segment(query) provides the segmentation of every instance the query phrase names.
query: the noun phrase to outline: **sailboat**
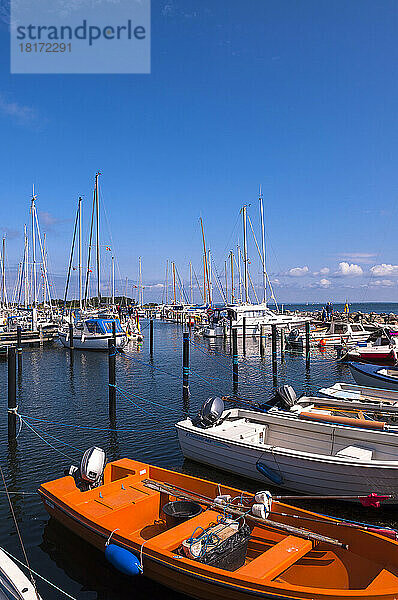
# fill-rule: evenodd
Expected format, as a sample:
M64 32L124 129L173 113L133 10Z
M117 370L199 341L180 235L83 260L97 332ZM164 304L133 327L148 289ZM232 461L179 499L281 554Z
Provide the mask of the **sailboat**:
M263 297L262 302L255 304L251 303L249 295L249 280L255 292L248 268L249 263L247 241L247 205L242 207L243 234L244 298L240 297L240 302L226 305L220 309L211 307L208 312L209 316L209 325L204 327L202 331L203 336L209 338L223 337L230 327L238 329L238 335L243 335L243 319L245 319L246 335L260 335L263 325L266 333L270 333L273 324L280 328L292 328L304 323L309 318L283 314L272 311L267 305L267 284L270 285L266 269L266 255L263 198L260 188L259 199L262 238L261 242L262 246L261 251L254 234L254 230L249 219L252 231L262 266L263 284ZM239 283L241 289L240 266L240 259L241 251L238 246L238 257ZM233 272L233 261L231 267L231 277ZM206 272L209 281L209 268ZM233 296L233 283L231 282L232 292Z
M114 338L116 347L120 349L124 347L127 342L127 337L118 317L113 312L113 307L101 307L100 272L99 213L99 186L98 182L100 173L97 172L95 178L88 255L84 299L83 298L82 255L82 201L80 197L78 203L66 285L64 299L64 312L66 307L66 302L72 267L76 234L78 237L79 309L69 312L58 332L60 340L64 347L86 350L106 351L108 347L108 340ZM96 223L96 260L97 282L97 307L89 310L88 299L89 282L91 271L91 258L94 223L94 216ZM114 284L112 280L112 296L114 301ZM112 273L114 278L114 264L112 260ZM73 344L71 339L73 335Z

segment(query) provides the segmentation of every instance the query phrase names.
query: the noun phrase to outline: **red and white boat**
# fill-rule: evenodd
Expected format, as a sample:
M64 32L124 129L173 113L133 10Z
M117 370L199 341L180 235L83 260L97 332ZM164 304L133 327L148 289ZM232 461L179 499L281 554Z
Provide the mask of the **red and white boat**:
M370 335L369 339L364 343L359 343L354 347L349 349L344 358L351 361L385 365L396 365L398 361L398 332L389 330L385 328L380 328Z

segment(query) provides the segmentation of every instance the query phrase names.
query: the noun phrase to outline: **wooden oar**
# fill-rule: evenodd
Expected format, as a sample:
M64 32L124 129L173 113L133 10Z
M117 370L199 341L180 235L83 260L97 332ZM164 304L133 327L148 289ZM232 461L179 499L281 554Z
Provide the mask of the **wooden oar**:
M142 481L145 486L151 489L179 498L187 500L194 500L216 511L223 512L225 508L228 513L238 517L244 517L247 521L252 521L258 524L285 531L290 534L317 542L321 542L328 543L332 545L348 549L348 545L336 539L321 535L314 532L270 520L257 517L237 509L229 505L224 506L214 502L214 499L204 497L193 492L185 493L181 492L177 487L169 484L147 479Z

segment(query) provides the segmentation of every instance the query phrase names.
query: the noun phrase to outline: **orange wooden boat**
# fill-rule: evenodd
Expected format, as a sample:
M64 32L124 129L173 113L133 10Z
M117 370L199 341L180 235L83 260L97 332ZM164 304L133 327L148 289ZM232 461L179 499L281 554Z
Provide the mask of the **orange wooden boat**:
M174 590L202 600L246 600L250 598L325 600L340 599L392 600L398 598L398 543L362 529L352 528L330 518L274 501L267 521L247 516L246 523L251 530L244 564L233 571L209 565L181 553L181 544L188 539L197 539L196 528L206 528L219 522L224 509L207 500L225 494L245 499L237 500L240 507L253 501L253 495L232 488L128 459L122 459L106 464L102 485L86 491L80 491L73 477L69 475L41 485L39 493L49 514L94 546L104 551L111 545L137 557L143 568L144 575ZM177 525L167 524L162 508L167 502L186 497L197 500L203 509L200 514Z

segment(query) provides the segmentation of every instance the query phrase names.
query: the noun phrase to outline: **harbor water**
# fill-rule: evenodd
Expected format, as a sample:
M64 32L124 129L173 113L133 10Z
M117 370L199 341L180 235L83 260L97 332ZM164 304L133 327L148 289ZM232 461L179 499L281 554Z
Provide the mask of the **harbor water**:
M188 415L195 416L206 397L236 394L243 399L267 401L271 399L277 386L288 383L295 388L297 395L316 393L319 388L341 381L352 382L348 367L336 360L336 351L332 348L311 351L311 366L307 371L303 354L286 352L283 361L278 349L277 378L273 375L269 339L264 358L260 358L258 339L247 336L245 353L239 338L239 381L237 390L233 388L230 340L206 340L192 335L190 339L190 395L188 400L182 400L182 326L172 323L154 321L154 353L150 357L148 321L141 324L146 341L141 344L133 342L116 358L116 374L118 387L116 424L108 419L108 361L106 353L79 351L70 352L57 343L40 347L23 349L22 368L17 380L18 412L22 417L18 424L18 436L16 448L7 444L7 361L0 362L0 378L3 391L3 417L0 421L1 448L0 463L11 494L15 512L32 568L74 597L80 600L115 600L131 598L177 598L176 594L142 577L132 580L120 574L107 564L102 554L49 518L36 492L41 483L60 477L71 464L78 465L84 449L94 445L104 448L109 460L127 457L253 490L258 489L258 484L183 460L178 444L174 423ZM321 512L395 526L395 509L374 510L334 502L311 504L300 503ZM1 495L0 545L22 560L22 553L3 487ZM60 600L62 594L38 579L38 587L43 600Z

